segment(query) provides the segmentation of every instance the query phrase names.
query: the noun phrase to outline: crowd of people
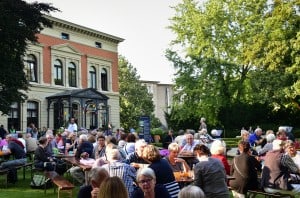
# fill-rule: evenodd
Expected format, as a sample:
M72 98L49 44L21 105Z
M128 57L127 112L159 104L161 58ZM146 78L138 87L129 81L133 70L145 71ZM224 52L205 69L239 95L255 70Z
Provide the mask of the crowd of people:
M0 156L13 155L15 158L1 163L0 169L10 168L27 162L26 152L34 152L34 167L48 171L56 171L61 175L67 170L59 170L61 161L55 157L55 153L74 154L77 161L92 159L91 169L87 178L83 170L78 166L74 166L69 169L70 174L80 187L78 198L89 197L93 198L100 197L125 197L140 198L144 197L155 198L163 197L182 198L190 197L223 198L230 197L229 186L235 198L245 198L248 190L262 189L267 192L273 193L277 192L285 194L291 194L300 193L300 185L296 184L300 173L300 154L296 149L295 138L282 129L275 133L270 129L265 132L259 127L252 133L245 129L241 130L241 140L238 144L238 151L233 159L229 161L226 156L226 143L220 138L214 138L208 134L205 118L201 118L199 132L191 130L180 131L176 137L171 129L163 141L164 152L153 145L140 138L134 133L127 133L121 128L114 133L97 130L80 133L74 120L71 119L69 127L59 134L54 134L52 130L47 130L38 140L34 130L28 130L24 140L22 134L15 136L9 133L5 134L6 145L2 145ZM188 185L180 186L175 177L176 172L193 174L193 182ZM190 156L187 161L179 156ZM228 176L234 178L228 181Z

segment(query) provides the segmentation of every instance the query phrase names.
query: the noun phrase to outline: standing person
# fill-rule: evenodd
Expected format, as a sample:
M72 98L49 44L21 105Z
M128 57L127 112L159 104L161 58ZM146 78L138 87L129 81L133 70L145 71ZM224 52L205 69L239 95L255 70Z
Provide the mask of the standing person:
M1 125L0 128L0 135L1 139L5 139L5 137L7 134L7 132L3 125Z
M169 144L175 141L173 140L175 139L173 135L173 130L170 129L168 132L168 135L164 138L163 143L163 148L168 149Z
M73 133L78 131L78 127L75 121L75 118L71 118L67 129L70 133Z
M30 123L26 129L26 133L30 133L33 138L37 139L38 133L38 129L36 128L34 123Z
M131 198L171 198L168 191L167 190L164 186L160 184L156 184L156 177L154 171L150 168L142 168L138 170L138 171L136 180L139 187L134 192Z
M99 190L98 198L129 198L128 193L125 186L124 185L123 181L118 177L114 176L115 177L109 177L104 180L101 184Z
M148 167L154 170L156 176L156 180L157 184L163 184L166 188L171 196L173 198L177 197L180 189L178 184L175 179L172 168L169 164L166 159L162 159L158 149L154 146L152 145L148 145L144 148L143 153L143 158L151 164Z
M222 162L218 159L213 158L209 157L210 153L209 149L205 145L201 145L199 144L195 146L194 151L199 162L195 165L194 172L195 181L194 182L195 185L200 187L204 192L207 198L230 198L229 193L226 181L227 181L226 173L223 165Z
M10 127L9 132L11 134L15 134L16 132L16 128L15 130L14 125L11 125L11 129Z
M77 198L97 198L97 197L99 193L99 188L101 184L105 179L109 177L109 175L107 171L104 168L100 167L93 167L89 173L89 184L80 188L78 193Z
M257 175L258 171L261 171L261 164L256 159L254 156L250 155L250 146L249 142L241 141L240 141L238 145L238 149L239 149L241 154L235 157L234 157L230 175L232 175L236 179L230 181L229 183L232 189L233 197L236 198L242 198L246 197L247 191L250 190L258 189L259 187L258 179Z
M200 120L199 132L200 131L203 129L206 129L207 131L207 126L205 122L206 122L206 120L203 116Z

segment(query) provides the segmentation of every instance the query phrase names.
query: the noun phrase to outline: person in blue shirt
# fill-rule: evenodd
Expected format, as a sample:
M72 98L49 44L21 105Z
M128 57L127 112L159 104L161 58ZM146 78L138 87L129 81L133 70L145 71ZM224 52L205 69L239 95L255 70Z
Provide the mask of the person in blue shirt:
M264 139L262 137L262 130L261 128L257 128L254 133L249 136L249 142L251 146L252 147L257 146L262 144Z

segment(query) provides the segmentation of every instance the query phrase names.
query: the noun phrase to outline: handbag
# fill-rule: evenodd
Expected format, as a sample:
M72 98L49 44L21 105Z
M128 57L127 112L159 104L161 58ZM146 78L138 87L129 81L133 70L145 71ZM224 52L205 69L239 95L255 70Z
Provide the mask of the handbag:
M43 175L35 174L37 175L34 175L32 179L30 184L31 188L38 189L50 188L52 185L52 183L50 179L48 177L48 179Z

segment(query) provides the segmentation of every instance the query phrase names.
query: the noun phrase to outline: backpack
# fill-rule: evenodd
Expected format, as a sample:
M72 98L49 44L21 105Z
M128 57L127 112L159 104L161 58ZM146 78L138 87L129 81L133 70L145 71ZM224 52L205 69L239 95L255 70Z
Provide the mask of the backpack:
M67 170L67 165L64 161L57 159L55 160L56 164L55 170L59 175L63 175Z

